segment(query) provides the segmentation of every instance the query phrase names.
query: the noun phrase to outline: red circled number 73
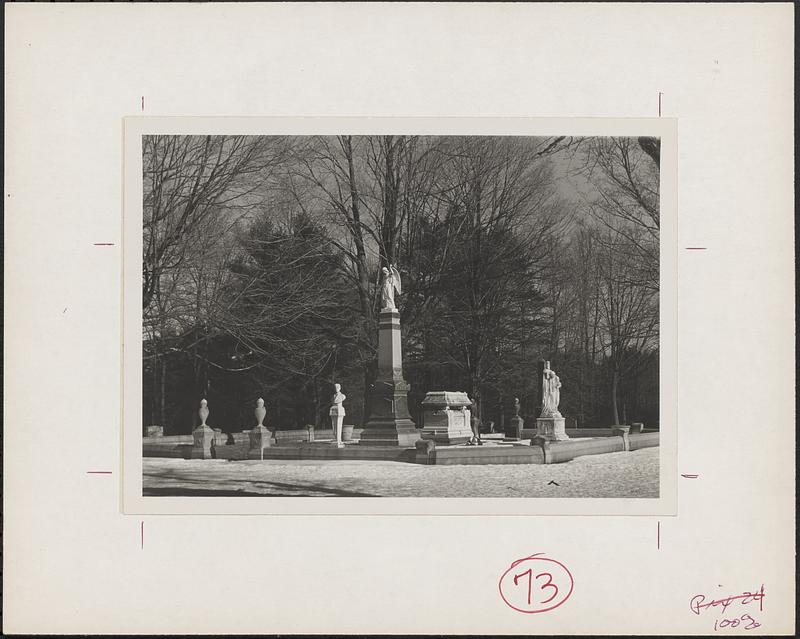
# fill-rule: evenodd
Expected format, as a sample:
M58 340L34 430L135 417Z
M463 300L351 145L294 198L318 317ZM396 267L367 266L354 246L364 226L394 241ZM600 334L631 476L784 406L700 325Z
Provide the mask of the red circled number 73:
M552 588L555 592L547 599L540 602L542 604L546 604L553 600L557 596L559 591L558 586L552 583L552 574L548 572L537 573L534 578L531 568L527 570L514 576L513 581L515 586L519 584L519 579L527 576L528 580L527 602L529 606L531 603L532 586L533 582L541 577L547 576L547 583L539 585L539 589L543 591L546 588Z

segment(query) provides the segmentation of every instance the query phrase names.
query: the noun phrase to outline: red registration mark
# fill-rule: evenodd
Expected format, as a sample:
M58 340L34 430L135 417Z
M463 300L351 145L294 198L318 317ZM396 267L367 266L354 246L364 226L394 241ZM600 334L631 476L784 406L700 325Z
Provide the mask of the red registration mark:
M502 574L499 583L499 591L504 602L513 609L525 613L538 613L550 611L564 603L571 595L573 588L573 578L566 566L556 560L545 557L542 553L538 553L516 561Z

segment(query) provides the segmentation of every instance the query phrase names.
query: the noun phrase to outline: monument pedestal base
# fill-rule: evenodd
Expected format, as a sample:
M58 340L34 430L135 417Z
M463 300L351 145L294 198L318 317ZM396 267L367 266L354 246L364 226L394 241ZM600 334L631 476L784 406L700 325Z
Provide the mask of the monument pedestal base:
M271 447L273 443L273 439L271 431L262 425L259 425L252 429L249 433L250 450L261 450L265 448Z
M505 425L504 434L505 439L512 440L518 440L522 438L522 431L524 427L524 419L518 416L512 416L509 420L507 424Z
M421 439L443 444L451 444L466 443L472 440L473 434L471 428L462 428L460 421L449 424L445 426L441 425L437 426L425 426L421 432Z
M342 426L345 413L344 407L339 404L331 407L329 412L334 438L333 445L339 448L343 448L344 444L342 438Z
M565 430L565 418L561 417L541 417L537 419L537 437L547 441L564 441L570 439Z
M191 459L212 459L211 447L214 443L215 437L215 431L206 425L201 425L192 432L193 438L193 444L191 454Z
M359 442L359 446L391 446L414 447L416 442L420 440L420 431L416 429L414 423L410 420L396 420L395 424L389 424L386 426L376 426L374 421L369 423L362 432Z
M361 434L359 444L363 446L394 446L413 447L420 438L420 432L411 419L407 406L407 393L410 386L403 380L391 379L393 380L377 380L372 389L370 415Z
M413 447L420 438L420 432L415 426L408 411L407 396L410 386L402 377L402 359L400 317L397 309L382 309L379 316L378 355L378 376L370 391L370 402L369 417L365 423L359 442L359 446L390 446Z

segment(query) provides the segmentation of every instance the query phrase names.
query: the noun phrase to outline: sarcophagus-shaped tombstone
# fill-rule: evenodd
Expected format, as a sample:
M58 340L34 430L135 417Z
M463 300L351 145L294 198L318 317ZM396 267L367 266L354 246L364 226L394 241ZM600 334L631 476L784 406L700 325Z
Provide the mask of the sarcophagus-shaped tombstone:
M473 434L471 428L471 413L469 409L472 403L466 393L462 392L435 391L427 393L422 403L424 424L421 434L422 438L439 443L450 444L469 442Z

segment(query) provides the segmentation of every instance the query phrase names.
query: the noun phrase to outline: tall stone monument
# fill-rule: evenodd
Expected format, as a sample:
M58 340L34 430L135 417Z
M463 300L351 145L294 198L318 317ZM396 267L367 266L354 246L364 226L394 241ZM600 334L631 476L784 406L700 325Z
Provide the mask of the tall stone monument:
M411 386L403 379L400 316L394 300L394 292L401 293L400 273L391 265L382 269L383 277L381 288L381 309L379 315L378 354L378 369L376 378L370 393L369 416L364 425L360 440L360 445L371 446L397 446L412 447L420 438L420 432L411 419L408 409L407 396Z
M546 361L540 380L541 385L542 407L541 414L537 421L537 437L549 441L560 441L570 439L565 431L565 419L558 410L560 399L560 391L561 383L555 372L550 367L550 362Z

